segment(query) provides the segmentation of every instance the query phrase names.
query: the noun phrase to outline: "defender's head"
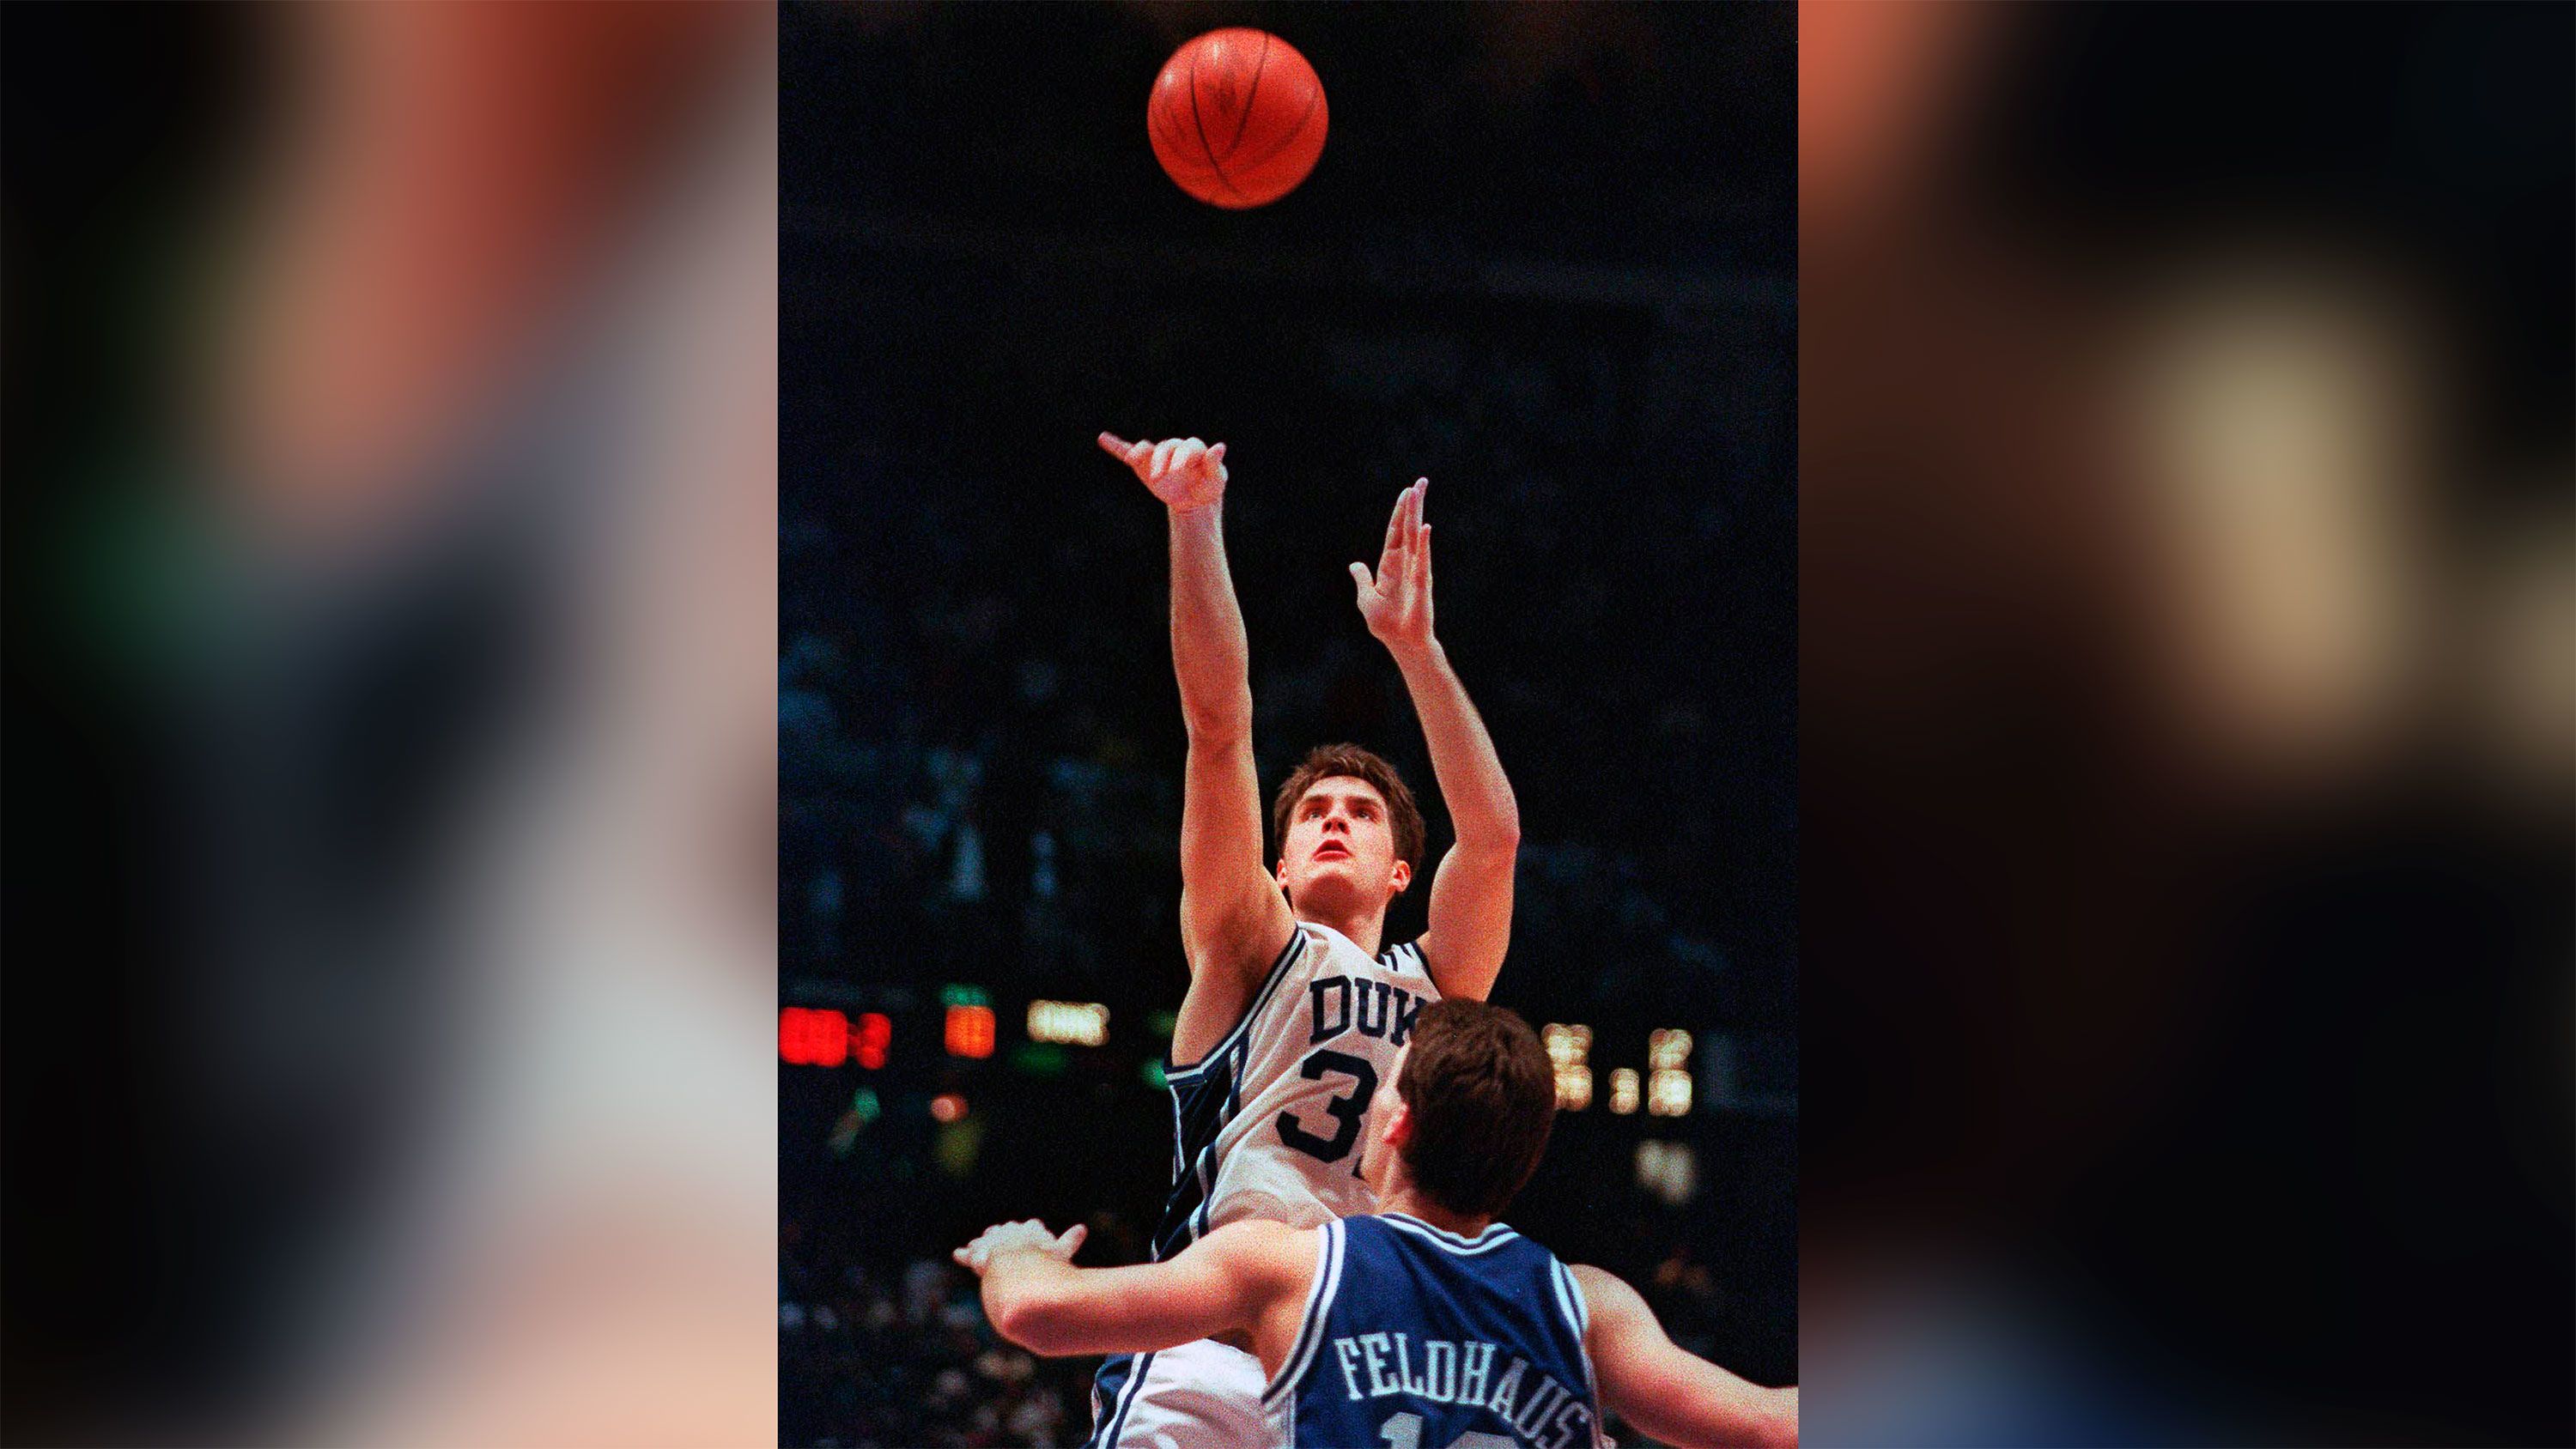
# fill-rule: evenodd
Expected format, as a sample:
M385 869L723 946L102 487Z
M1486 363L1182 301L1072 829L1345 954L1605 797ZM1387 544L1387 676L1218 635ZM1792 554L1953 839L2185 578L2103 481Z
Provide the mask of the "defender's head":
M1315 748L1281 787L1274 802L1273 827L1278 846L1277 879L1297 913L1333 916L1379 912L1408 886L1419 866L1425 839L1424 820L1408 788L1385 759L1356 745L1342 744Z
M1423 1008L1396 1066L1394 1093L1379 1092L1373 1107L1362 1176L1382 1202L1407 1185L1452 1212L1469 1217L1496 1217L1529 1179L1545 1151L1556 1109L1554 1066L1536 1035L1518 1015L1505 1008L1467 999L1447 999Z

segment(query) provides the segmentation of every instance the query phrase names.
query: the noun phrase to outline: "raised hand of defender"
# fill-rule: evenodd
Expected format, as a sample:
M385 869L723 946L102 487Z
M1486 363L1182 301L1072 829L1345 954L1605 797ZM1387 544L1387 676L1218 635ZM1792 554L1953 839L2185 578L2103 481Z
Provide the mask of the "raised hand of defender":
M1433 613L1429 526L1422 521L1427 479L1420 479L1400 495L1389 522L1381 557L1374 576L1362 562L1348 565L1357 588L1357 602L1370 633L1397 655L1429 647L1433 637Z
M1221 497L1229 474L1222 464L1226 446L1223 442L1210 446L1195 438L1130 443L1104 431L1097 440L1102 449L1131 467L1154 495L1174 511L1187 512L1216 503Z
M1087 1235L1087 1226L1077 1223L1061 1235L1050 1234L1040 1221L1034 1219L989 1227L968 1244L952 1251L953 1260L982 1276L986 1271L992 1258L1000 1252L1016 1249L1032 1249L1068 1263Z

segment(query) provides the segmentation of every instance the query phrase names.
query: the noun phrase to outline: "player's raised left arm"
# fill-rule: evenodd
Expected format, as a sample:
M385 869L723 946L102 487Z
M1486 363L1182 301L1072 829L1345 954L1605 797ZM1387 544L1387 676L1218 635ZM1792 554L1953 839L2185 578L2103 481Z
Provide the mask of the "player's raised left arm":
M1427 930L1419 942L1425 965L1443 996L1485 999L1498 973L1509 943L1519 821L1515 797L1487 731L1441 647L1433 627L1430 527L1422 520L1428 480L1418 480L1397 501L1375 577L1363 564L1351 564L1361 612L1372 634L1388 648L1404 677L1426 739L1442 797L1457 837L1432 880Z
M1079 1225L1055 1236L1034 1220L992 1227L951 1256L982 1277L982 1299L988 1319L1003 1338L1044 1356L1151 1351L1230 1331L1253 1331L1262 1315L1288 1300L1301 1303L1310 1277L1314 1235L1272 1221L1250 1220L1221 1227L1170 1261L1102 1269L1075 1268L1069 1261L1086 1231Z

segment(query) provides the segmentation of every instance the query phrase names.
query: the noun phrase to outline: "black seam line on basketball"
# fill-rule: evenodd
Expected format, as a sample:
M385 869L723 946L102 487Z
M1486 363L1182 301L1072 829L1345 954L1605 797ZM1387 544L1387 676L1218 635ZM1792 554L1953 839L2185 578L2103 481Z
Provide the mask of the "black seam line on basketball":
M1262 35L1262 50L1257 58L1255 75L1247 92L1235 135L1229 142L1229 155L1238 146L1256 99L1261 76L1266 64L1267 49L1272 38L1266 30Z
M1178 119L1172 108L1158 104L1149 108L1149 139L1159 147L1166 138L1160 133L1170 130ZM1168 138L1171 149L1169 165L1187 166L1186 147L1181 144L1176 134ZM1164 154L1158 148L1157 155Z
M1203 121L1199 114L1195 75L1197 51L1193 49L1189 68L1190 90L1194 126L1202 143L1202 150L1207 156L1222 186L1239 198L1249 201L1248 197L1227 178L1221 165L1217 163L1205 135Z
M1322 94L1319 87L1310 97L1309 105L1297 125L1272 150L1246 169L1257 170L1282 154L1302 132L1303 127L1310 120L1315 108L1322 101Z

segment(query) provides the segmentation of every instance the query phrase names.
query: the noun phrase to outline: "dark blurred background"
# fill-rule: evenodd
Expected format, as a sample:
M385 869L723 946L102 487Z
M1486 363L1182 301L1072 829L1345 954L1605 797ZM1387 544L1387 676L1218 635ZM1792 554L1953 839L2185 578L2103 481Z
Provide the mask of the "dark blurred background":
M485 6L22 6L0 12L0 363L7 383L0 586L5 595L5 1214L0 1223L0 1443L758 1443L774 1424L771 1008L775 393L775 36L760 6Z
M2576 997L2576 851L2576 429L2574 10L2560 6L1810 5L1801 11L1801 746L1806 1008L1804 1428L1813 1444L2530 1444L2576 1443Z
M1088 1431L1087 1360L1037 1365L990 1338L945 1250L1003 1217L1092 1222L1085 1263L1137 1262L1170 1175L1169 1101L1150 1081L1186 981L1176 922L1181 732L1169 660L1164 513L1091 439L1191 435L1230 444L1229 551L1250 637L1258 762L1268 790L1310 745L1348 738L1388 754L1427 800L1435 860L1448 833L1403 685L1358 619L1344 565L1375 550L1397 490L1429 476L1442 634L1512 773L1525 829L1513 946L1495 997L1532 1021L1589 1027L1592 1105L1562 1117L1549 1159L1510 1217L1566 1259L1599 1263L1639 1284L1681 1343L1763 1383L1796 1379L1796 1051L1794 13L1783 6L1053 6L792 7L781 16L780 998L784 1007L886 1017L885 1065L779 1066L781 1432L791 1444L1074 1443ZM1313 176L1273 207L1225 213L1192 201L1159 172L1145 140L1147 87L1183 39L1226 24L1272 29L1307 56L1327 88L1332 133ZM1695 1101L1682 1117L1610 1113L1612 1069L1649 1072L1648 1033L1684 1028ZM1025 1010L1033 998L1106 1004L1105 1046L1032 1045ZM942 1049L948 1004L980 1001L997 1015L995 1055L971 1061ZM1397 904L1390 939L1422 929L1420 890Z

